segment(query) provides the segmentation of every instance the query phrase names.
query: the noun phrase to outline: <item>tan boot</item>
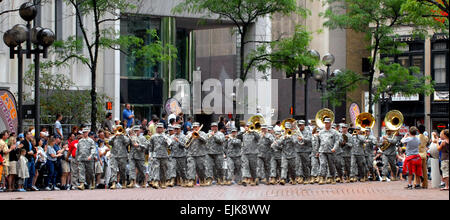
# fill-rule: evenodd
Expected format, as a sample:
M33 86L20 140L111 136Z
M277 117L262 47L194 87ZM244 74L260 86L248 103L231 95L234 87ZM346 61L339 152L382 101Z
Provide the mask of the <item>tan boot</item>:
M279 183L282 185L285 185L286 183L285 179L281 179Z
M128 187L126 188L135 188L135 180L131 180L130 184L126 186Z
M365 182L365 177L361 177L363 178L360 178L360 182Z
M305 179L304 180L303 184L306 185L310 183L311 178L309 177Z
M398 180L394 177L391 177L391 181L396 181Z
M318 184L320 185L324 185L326 182L324 177L319 177L319 181Z
M326 184L331 184L332 180L332 178L331 177L327 177L326 182Z
M289 184L290 183L292 185L296 185L297 183L294 178L290 178Z
M160 181L154 181L153 188L158 189L160 188Z
M172 178L170 181L168 186L170 187L174 187L175 185L175 178Z
M84 190L85 188L85 187L84 183L81 183L77 188L80 190Z
M267 178L263 178L261 181L261 183L266 184L264 185L268 185Z
M116 182L113 182L111 187L109 188L113 190L116 189Z
M254 182L255 182L255 185L259 185L259 178L256 178Z
M309 184L315 184L316 182L315 181L315 177L310 177L310 181Z
M331 177L331 184L335 185L337 183L335 178L333 177Z
M337 177L335 180L336 183L341 183L341 177Z
M95 188L95 181L91 181L90 188L90 190L94 190Z
M124 187L122 188L127 188L127 181L124 181L122 185Z
M270 186L271 185L275 185L276 183L276 179L273 177L271 177L269 181Z
M320 181L320 177L317 176L317 178L316 176L314 182L317 183L321 182Z
M303 184L304 182L304 178L302 177L297 177L296 182L299 184Z

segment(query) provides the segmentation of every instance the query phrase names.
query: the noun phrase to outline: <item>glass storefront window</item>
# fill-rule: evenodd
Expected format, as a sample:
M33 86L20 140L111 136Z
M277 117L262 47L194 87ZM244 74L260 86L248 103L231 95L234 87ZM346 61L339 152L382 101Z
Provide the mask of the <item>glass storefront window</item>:
M121 76L130 78L139 79L152 78L156 76L160 72L160 67L159 63L149 63L145 60L137 58L135 54L138 48L128 48L127 54L121 53ZM160 26L160 19L155 19L147 17L139 16L132 16L121 20L121 35L132 35L140 38L144 40L145 45L148 45L152 42L156 40L147 31L151 29L156 29L158 37L162 36L161 35Z
M404 67L406 68L410 66L409 57L407 56L401 56L403 57L398 57L398 63Z
M423 57L422 55L417 55L419 56L413 56L412 59L412 65L416 67L419 67L421 75L422 74L424 73Z

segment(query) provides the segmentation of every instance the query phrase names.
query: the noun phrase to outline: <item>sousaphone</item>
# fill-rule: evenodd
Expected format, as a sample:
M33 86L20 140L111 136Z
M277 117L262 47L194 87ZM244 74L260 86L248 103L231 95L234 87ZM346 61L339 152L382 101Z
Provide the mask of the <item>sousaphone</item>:
M325 118L330 118L331 120L331 124L333 124L335 119L335 116L332 110L325 108L317 112L315 119L316 125L321 129L325 127L325 123L324 122Z

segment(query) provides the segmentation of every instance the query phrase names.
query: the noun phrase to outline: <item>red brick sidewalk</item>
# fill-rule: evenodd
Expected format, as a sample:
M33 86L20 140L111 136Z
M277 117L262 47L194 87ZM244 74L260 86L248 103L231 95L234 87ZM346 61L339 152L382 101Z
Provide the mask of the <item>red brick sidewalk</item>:
M248 186L246 187L234 185L232 186L218 186L185 188L179 187L156 190L152 189L95 190L76 191L26 192L0 193L0 200L15 200L19 199L32 200L79 200L83 199L106 200L120 200L124 199L129 200L409 200L413 199L422 200L449 200L449 195L448 191L439 191L439 189L404 190L405 182L367 182L365 183L358 183L327 185L299 185L271 186L261 185L253 187Z

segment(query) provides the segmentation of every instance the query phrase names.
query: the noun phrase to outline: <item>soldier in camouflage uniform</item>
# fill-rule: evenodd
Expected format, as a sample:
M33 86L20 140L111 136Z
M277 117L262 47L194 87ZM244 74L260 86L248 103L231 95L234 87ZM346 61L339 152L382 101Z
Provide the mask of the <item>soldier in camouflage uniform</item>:
M225 183L224 178L225 178L223 165L224 163L224 149L223 147L226 140L225 136L222 132L218 131L218 124L214 122L211 126L212 131L208 135L207 144L206 144L208 151L207 162L208 160L208 170L212 171L215 181L216 179L217 184L221 185Z
M268 184L268 180L270 176L270 165L272 154L272 150L270 147L273 142L275 139L273 135L267 132L267 125L262 125L261 130L261 137L258 144L258 171L259 169L258 175L260 179L261 179L263 183Z
M187 164L185 144L185 135L181 133L181 126L178 124L174 126L175 132L175 134L171 136L172 140L173 140L171 148L172 150L171 154L174 164L174 168L176 172L176 184L179 186L185 186L185 181L187 181L186 174Z
M148 142L146 138L142 135L140 135L140 126L133 126L133 132L130 132L131 146L129 157L129 162L130 176L129 174L130 184L126 187L131 188L139 188L136 182L137 176L136 169L137 167L138 174L145 177L145 170L146 172L145 163L145 154L148 149Z
M167 185L170 180L169 177L171 167L169 159L169 154L170 148L172 141L168 135L164 133L164 126L162 123L158 123L156 127L156 134L152 135L152 136L149 142L149 151L152 155L153 162L152 165L152 172L153 170L152 177L153 183L152 187L157 189L161 187L161 188L165 189Z
M298 123L299 127L298 141L296 143L296 149L298 161L297 162L298 167L296 168L297 172L297 178L296 180L298 184L303 184L301 183L307 184L310 182L311 166L311 160L310 158L312 150L312 145L311 141L312 141L311 133L305 125L306 124L304 120L300 120Z
M279 131L274 134L275 139L271 146L273 154L271 159L271 163L270 168L271 166L269 184L274 185L281 179L281 169L282 159L281 150L280 146L282 141L281 138L281 131ZM275 133L273 129L269 131L273 133Z
M382 153L383 168L382 169L382 181L387 181L387 175L388 177L390 173L389 166L394 175L397 173L396 161L397 145L398 141L399 143L399 139L397 136L393 135L394 131L390 130L386 130L387 134L386 136L383 136L383 143L381 144L388 146ZM392 176L390 180L395 181L395 176Z
M351 154L352 152L351 164L352 168L351 169L350 181L352 182L356 182L357 181L356 176L356 172L357 172L361 182L365 182L366 170L366 164L365 155L364 151L363 146L365 139L365 138L361 133L361 129L362 128L358 127L356 129L358 133L352 136L353 144L354 142L352 149Z
M318 136L319 132L319 128L317 127L315 127L312 132L312 141L311 139L312 146L312 150L310 158L311 158L311 178L309 183L311 184L318 183L319 181L320 162L319 157L319 138Z
M231 135L228 136L226 155L230 160L229 166L228 168L227 185L230 185L232 179L236 182L234 183L242 184L242 176L241 169L242 165L241 161L242 141L236 137L237 135L237 129L233 127Z
M193 131L189 133L186 137L187 144L185 146L187 149L187 176L188 182L187 187L193 187L195 183L196 178L196 174L200 181L200 185L204 186L211 182L212 182L212 177L207 169L207 163L206 159L207 153L206 145L207 139L207 134L199 130L199 123L195 122L193 125ZM195 131L199 136L193 136Z
M166 177L167 181L166 186L172 187L175 186L175 181L177 176L176 169L176 161L171 152L172 145L168 147L170 148L169 158L169 165L168 172L169 172ZM167 137L169 137L172 141L173 144L172 136L173 134L174 136L175 132L174 126L170 125L169 125L166 133L165 133Z
M258 144L260 137L259 133L254 131L250 131L249 127L253 124L249 122L245 128L245 132L238 133L238 138L243 139L242 156L242 177L244 178L243 183L244 187L245 186L250 183L253 187L259 183L256 182L257 176L257 162L258 148Z
M94 173L94 162L96 154L96 145L94 141L88 137L89 128L85 128L81 131L83 132L83 137L79 141L76 152L76 160L78 161L79 177L79 184L78 189L83 190L85 189L85 182L89 183L91 189L95 188L94 180L95 182Z
M121 186L126 187L126 168L127 164L128 154L127 148L130 143L130 139L122 134L116 134L109 142L111 148L111 152L110 150L111 156L111 178L110 180L112 183L111 189L115 189L117 188L116 184L118 183L118 172L120 175L120 181L124 184L120 184Z
M376 175L374 171L373 163L374 159L374 150L377 145L377 139L372 135L371 134L371 130L372 129L368 128L366 130L366 143L364 151L365 151L366 162L367 172L366 172L368 176L370 174L373 179L377 176ZM366 181L369 179L366 175Z
M286 132L291 129L291 124L286 121L285 126L286 130L284 135L280 139L280 141L277 147L281 150L281 157L282 155L281 164L281 177L280 184L283 185L285 184L288 176L289 176L289 183L294 185L298 182L295 181L297 172L296 173L297 163L297 155L296 151L295 146L298 141L297 136L293 135L295 134L290 135Z
M343 178L344 177L343 170L343 158L344 152L341 144L343 141L343 137L340 132L339 130L341 126L340 125L336 125L335 128L336 134L337 132L337 137L339 138L339 146L336 150L335 155L335 166L336 172L335 179L337 183L340 183L344 181Z
M339 146L339 139L340 141L339 135L335 130L331 128L331 119L327 117L324 121L325 125L325 128L319 132L319 149L320 171L320 177L319 184L325 184L325 178L327 175L327 170L331 176L327 179L326 183L336 184L334 176L336 171L335 168L336 159L335 161L335 153Z
M345 142L344 138L341 139L341 147L343 151L342 156L343 163L344 173L346 180L347 184L348 183L350 182L351 164L351 153L353 145L352 136L352 135L348 133L348 125L344 124L342 126L342 135L344 135L347 137ZM342 183L345 180L341 179Z

